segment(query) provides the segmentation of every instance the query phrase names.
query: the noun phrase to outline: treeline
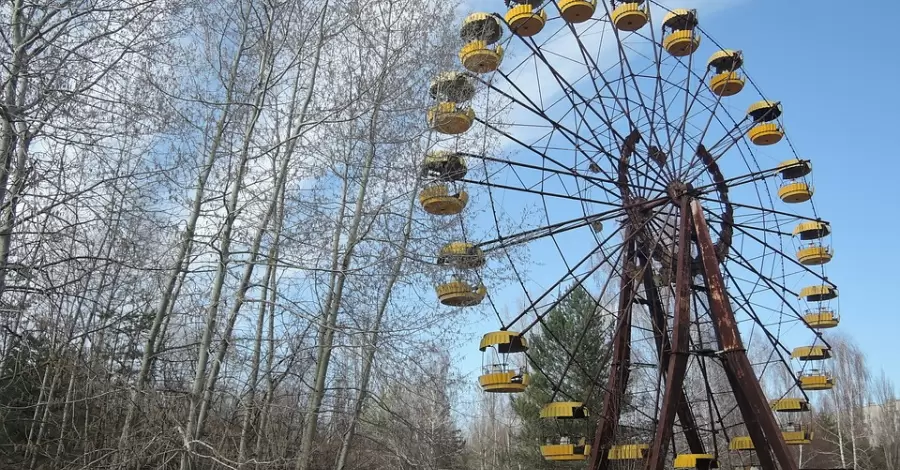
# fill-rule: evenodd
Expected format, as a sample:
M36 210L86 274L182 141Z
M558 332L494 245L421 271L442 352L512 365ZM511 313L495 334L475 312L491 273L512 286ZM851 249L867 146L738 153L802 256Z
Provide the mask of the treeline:
M458 224L426 216L417 207L421 160L435 144L425 122L429 79L456 65L459 15L444 2L432 0L16 0L0 4L0 90L0 339L0 467L22 469L355 469L464 468L465 444L456 419L450 418L458 385L447 371L463 312L439 308L434 297L434 252L458 233Z

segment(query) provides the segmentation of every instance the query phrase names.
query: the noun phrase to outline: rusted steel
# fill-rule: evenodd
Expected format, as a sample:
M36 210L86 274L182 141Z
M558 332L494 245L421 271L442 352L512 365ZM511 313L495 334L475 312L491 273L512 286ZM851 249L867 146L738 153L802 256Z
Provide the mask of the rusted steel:
M631 228L627 228L625 240L628 243L624 257L618 306L618 319L613 342L613 353L602 411L593 442L589 469L595 470L606 469L608 465L608 451L611 446L618 423L630 374L631 357L632 301L636 282L635 263L635 244L632 240Z
M660 361L659 365L661 373L665 375L668 369L671 347L668 332L665 310L662 303L658 288L654 279L652 270L649 265L650 261L642 254L638 254L643 266L648 266L644 269L643 280L647 304L650 314L655 341ZM678 398L677 415L681 424L689 448L693 454L706 454L704 447L693 415L682 388Z
M674 319L672 337L672 350L668 365L665 389L659 418L654 439L651 445L646 468L650 470L661 470L665 467L667 449L673 434L676 411L684 396L683 386L689 355L690 325L690 291L691 276L690 272L691 258L691 229L690 199L685 196L680 202L680 223L678 238Z
M763 461L763 455L771 452L781 470L797 470L798 466L792 457L745 351L734 314L728 299L715 247L712 241L702 208L698 201L694 201L691 206L697 238L697 244L702 262L702 272L707 288L710 312L713 318L713 325L722 353L723 365L749 433L764 470L777 470L774 460Z

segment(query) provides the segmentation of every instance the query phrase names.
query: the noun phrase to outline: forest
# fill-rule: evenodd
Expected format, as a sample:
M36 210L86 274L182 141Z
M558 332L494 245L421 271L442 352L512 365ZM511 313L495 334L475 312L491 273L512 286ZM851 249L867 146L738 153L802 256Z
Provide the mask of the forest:
M455 361L471 312L441 307L434 298L435 256L447 224L418 210L422 157L433 146L424 115L429 79L455 65L462 11L440 0L12 0L2 3L0 99L0 295L0 469L160 469L435 470L555 468L540 459L537 411L553 392L539 380L521 397L483 395ZM900 470L900 418L893 381L869 367L863 354L851 338L833 338L839 382L833 393L816 405L816 443L800 450L802 463L861 469ZM576 328L591 294L584 290L549 315L559 328ZM582 361L608 362L609 323L598 323ZM552 364L555 345L537 331L534 350ZM566 383L576 393L591 383Z

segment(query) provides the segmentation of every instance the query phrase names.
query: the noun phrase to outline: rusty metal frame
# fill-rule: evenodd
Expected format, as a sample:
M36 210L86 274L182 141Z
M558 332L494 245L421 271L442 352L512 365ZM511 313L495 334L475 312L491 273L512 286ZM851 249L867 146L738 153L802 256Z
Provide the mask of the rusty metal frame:
M706 285L710 311L713 318L712 322L721 351L722 363L744 421L764 470L798 470L798 465L793 459L746 353L732 308L730 304L716 252L700 202L695 200L691 204L697 244L702 262L702 274Z
M681 210L678 243L674 317L672 337L672 349L667 366L665 390L654 440L651 446L646 469L651 470L662 470L666 464L667 448L673 435L676 411L684 400L683 384L686 375L689 353L691 319L690 315L691 281L691 244L692 218L690 212L690 198L684 197L678 202Z
M659 365L660 369L667 371L671 352L671 345L668 334L666 313L657 287L654 279L652 270L648 267L644 272L644 286L648 309L650 310L652 326L654 333L654 337L660 361ZM686 399L682 388L677 409L677 415L682 426L686 441L691 452L695 454L706 454L694 416ZM649 263L650 260L640 255L642 263Z
M633 300L637 276L635 262L635 243L632 239L632 227L627 227L626 232L626 252L624 257L618 306L618 319L613 340L613 353L602 411L593 442L589 469L606 469L608 464L608 449L617 429L626 390L630 375L631 361L631 337Z

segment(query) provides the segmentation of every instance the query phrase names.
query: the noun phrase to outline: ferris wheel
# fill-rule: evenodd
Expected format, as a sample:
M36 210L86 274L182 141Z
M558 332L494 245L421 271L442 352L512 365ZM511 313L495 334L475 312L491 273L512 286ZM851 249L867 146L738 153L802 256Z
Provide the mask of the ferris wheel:
M436 255L445 278L436 286L439 302L450 307L475 307L497 312L499 328L484 335L480 345L486 364L478 383L486 393L524 393L538 373L553 385L580 374L593 379L603 407L589 410L586 397L565 396L558 385L540 415L549 430L593 418L597 424L593 433L557 435L539 448L549 461L587 461L591 469L622 468L798 468L793 447L811 443L811 395L835 386L829 366L831 351L822 331L839 325L838 289L824 271L832 256L830 224L818 216L813 204L812 163L796 153L784 128L784 108L778 98L764 95L744 70L745 58L740 50L726 48L704 33L698 10L671 9L652 0L506 0L503 13L472 13L461 23L460 67L433 78L429 91L435 101L426 118L440 146L424 158L423 175L427 182L419 196L423 210L459 226ZM602 369L576 360L586 335L555 336L543 320L578 287L590 285L595 305L586 323L612 317L612 360ZM566 366L554 374L529 357L528 334L539 327L564 350ZM506 321L498 311L514 299L508 288L494 290L487 268L494 263L504 265L514 278L513 287L526 306ZM470 211L475 192L482 196L483 213ZM479 226L489 239L472 239ZM520 259L534 259L539 268L529 268Z

